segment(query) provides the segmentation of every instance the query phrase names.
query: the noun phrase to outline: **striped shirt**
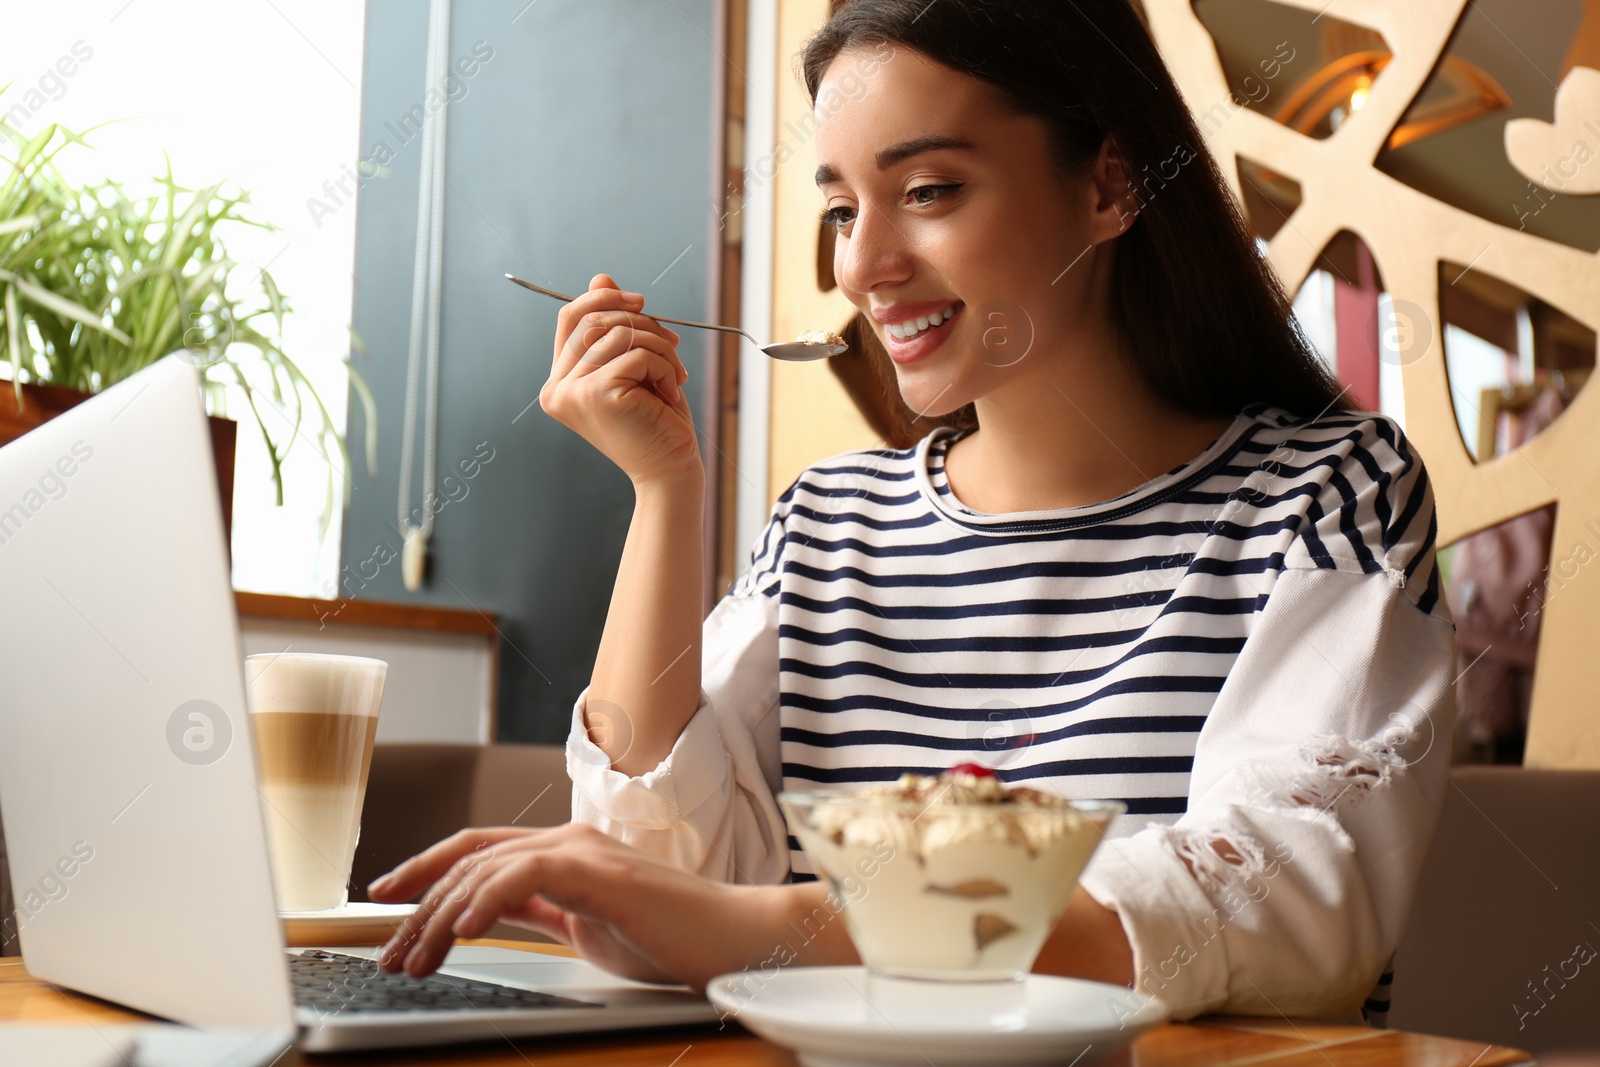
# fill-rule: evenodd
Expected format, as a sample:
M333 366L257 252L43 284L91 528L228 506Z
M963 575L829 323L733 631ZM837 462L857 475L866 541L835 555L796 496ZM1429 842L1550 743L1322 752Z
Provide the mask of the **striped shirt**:
M858 787L970 761L1065 797L1119 799L1129 808L1084 875L1084 888L1123 916L1145 989L1167 999L1177 1012L1262 1009L1252 987L1291 1014L1358 1007L1396 945L1442 793L1449 746L1432 743L1452 715L1453 628L1435 564L1435 511L1423 464L1393 420L1379 414L1335 412L1307 420L1267 405L1250 405L1197 457L1112 500L1069 509L989 515L961 504L945 476L944 459L959 433L941 428L909 449L850 452L812 465L778 499L745 573L705 625L703 704L658 776L620 781L594 758L572 759L576 817L683 865L735 881L810 880L813 867L770 803L771 791ZM678 830L628 816L671 782ZM1271 870L1270 895L1237 911L1227 901L1246 875ZM588 752L579 697L569 751ZM1225 839L1242 860L1233 865L1210 846ZM1359 857L1369 849L1390 859L1381 870ZM698 762L713 745L725 766ZM1220 936L1227 953L1202 951Z
M1439 607L1432 509L1424 472L1391 419L1341 413L1302 423L1278 409L1249 408L1203 454L1124 495L1089 507L997 516L971 511L954 498L943 461L957 434L942 428L911 449L850 453L811 467L779 499L741 588L777 598L783 787L790 790L891 781L904 772L935 773L960 761L988 764L1006 781L1046 786L1069 797L1122 799L1132 816L1177 817L1187 809L1189 776L1199 730L1253 630L1297 537L1316 566L1334 566L1334 552L1352 555L1373 573L1393 549L1412 602L1424 613ZM809 879L812 867L791 836L793 871Z

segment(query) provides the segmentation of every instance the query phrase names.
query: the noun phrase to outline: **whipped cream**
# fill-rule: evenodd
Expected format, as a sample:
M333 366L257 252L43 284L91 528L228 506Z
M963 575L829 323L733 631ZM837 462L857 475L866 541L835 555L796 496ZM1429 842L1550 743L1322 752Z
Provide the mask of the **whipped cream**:
M797 339L797 343L813 344L842 345L846 343L841 335L829 331L808 330L801 333Z
M1057 838L1080 832L1085 819L1063 798L1026 786L1008 786L990 773L977 774L958 769L938 775L904 774L896 782L868 787L851 795L854 802L819 808L814 821L815 828L841 844L869 845L878 840L909 849L924 862L930 853L957 843L983 841L1018 844L1035 856ZM908 820L903 813L906 806L916 807ZM879 803L891 805L881 809L869 805Z

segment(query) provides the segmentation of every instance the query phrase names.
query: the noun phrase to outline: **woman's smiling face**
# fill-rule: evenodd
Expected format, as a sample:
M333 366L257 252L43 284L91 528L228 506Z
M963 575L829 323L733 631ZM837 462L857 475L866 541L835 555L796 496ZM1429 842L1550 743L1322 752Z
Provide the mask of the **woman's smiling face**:
M834 276L846 297L872 320L873 329L892 357L904 402L921 414L939 416L1011 384L1035 389L1052 380L1051 365L1071 351L1073 336L1106 328L1107 261L1086 251L1121 231L1114 208L1107 212L1095 180L1067 175L1052 159L1044 120L1007 111L991 87L898 45L886 61L883 52L850 47L832 61L817 92L818 185L825 203L825 220L837 227Z

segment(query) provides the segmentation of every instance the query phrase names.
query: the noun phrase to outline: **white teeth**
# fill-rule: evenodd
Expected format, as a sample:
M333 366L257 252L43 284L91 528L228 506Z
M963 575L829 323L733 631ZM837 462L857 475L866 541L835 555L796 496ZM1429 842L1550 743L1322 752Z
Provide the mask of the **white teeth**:
M921 316L903 323L887 325L887 332L896 339L905 340L929 328L936 328L953 317L962 305L953 303L942 312L936 312L927 316Z

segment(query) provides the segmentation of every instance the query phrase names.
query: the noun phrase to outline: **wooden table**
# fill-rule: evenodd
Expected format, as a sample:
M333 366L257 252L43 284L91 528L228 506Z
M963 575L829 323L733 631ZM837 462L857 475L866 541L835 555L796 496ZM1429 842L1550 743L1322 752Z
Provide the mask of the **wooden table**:
M1213 1016L1191 1023L1165 1025L1141 1037L1131 1047L1094 1063L1122 1067L1221 1067L1246 1064L1256 1067L1505 1067L1533 1064L1529 1054L1499 1046L1390 1031L1287 1020ZM603 1064L623 1067L796 1067L793 1054L732 1025L724 1031L703 1027L606 1037L532 1038L439 1049L395 1050L374 1053L305 1055L297 1062L385 1067L392 1065L471 1065L475 1067L567 1067ZM147 1016L60 989L30 976L18 958L0 959L0 1024L32 1023L86 1026L154 1021ZM462 942L569 955L566 948L511 941L479 940Z

